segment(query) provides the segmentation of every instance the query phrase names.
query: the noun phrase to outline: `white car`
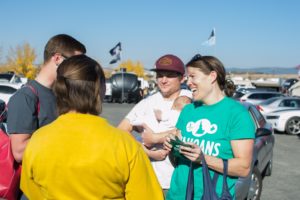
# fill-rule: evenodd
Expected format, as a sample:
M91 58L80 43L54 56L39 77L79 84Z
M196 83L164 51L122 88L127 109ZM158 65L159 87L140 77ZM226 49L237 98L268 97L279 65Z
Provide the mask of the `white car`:
M21 77L17 75L13 72L8 72L6 73L0 73L0 82L4 82L14 84L21 84L21 85L26 83L28 81L27 78Z
M254 88L240 88L238 89L237 89L233 96L233 98L239 101L244 102L248 102L254 104L252 105L256 105L270 98L274 97L278 97L285 96L283 94L272 89Z
M266 120L271 123L275 131L276 130L282 132L287 132L285 133L295 135L300 134L300 109L289 109L285 110L277 111L265 115Z
M271 112L282 110L291 109L300 109L300 97L272 97L274 98L270 98L260 103L256 106L259 111L265 116L267 114Z
M23 84L22 83L20 84L16 84L4 82L0 82L0 99L1 99L7 104L10 98L18 89L22 87Z

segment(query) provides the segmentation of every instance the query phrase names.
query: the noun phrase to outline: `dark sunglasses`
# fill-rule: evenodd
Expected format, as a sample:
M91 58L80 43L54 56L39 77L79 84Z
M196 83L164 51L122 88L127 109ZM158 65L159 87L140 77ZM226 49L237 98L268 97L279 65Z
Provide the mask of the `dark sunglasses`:
M189 63L197 61L201 59L202 57L202 55L198 54L196 54L196 55L192 57L192 58L189 62Z
M173 78L178 77L180 74L176 72L166 71L157 71L156 76L158 78L164 78L162 77Z

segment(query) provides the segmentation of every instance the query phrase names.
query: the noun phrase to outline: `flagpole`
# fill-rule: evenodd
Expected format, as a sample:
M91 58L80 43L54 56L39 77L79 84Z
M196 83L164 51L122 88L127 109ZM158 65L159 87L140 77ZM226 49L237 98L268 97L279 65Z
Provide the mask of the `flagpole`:
M213 44L214 48L214 56L217 57L216 52L216 30L214 26L213 30L214 34L214 46Z

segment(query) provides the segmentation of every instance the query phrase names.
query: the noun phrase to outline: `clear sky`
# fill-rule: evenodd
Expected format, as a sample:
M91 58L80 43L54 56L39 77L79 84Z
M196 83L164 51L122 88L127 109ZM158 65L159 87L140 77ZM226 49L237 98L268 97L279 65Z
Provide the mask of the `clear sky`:
M85 44L87 48L87 54L100 62L103 67L110 67L109 62L112 58L108 51L120 41L122 45L122 60L141 61L146 68L152 68L156 59L165 54L169 53L177 55L186 63L194 54L213 55L217 57L224 63L225 67L294 67L300 64L300 1L296 0L155 0L148 1L144 0L64 0L0 0L0 34L1 62L5 61L9 48L28 42L35 50L38 56L36 63L42 62L43 49L48 39L54 35L61 33L69 34ZM209 36L214 26L216 30L216 45L211 47L201 45Z

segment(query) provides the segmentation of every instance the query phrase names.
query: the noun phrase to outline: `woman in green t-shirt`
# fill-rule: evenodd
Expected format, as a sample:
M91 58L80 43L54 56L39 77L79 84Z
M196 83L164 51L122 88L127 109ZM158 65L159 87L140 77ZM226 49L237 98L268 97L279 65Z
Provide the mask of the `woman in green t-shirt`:
M200 154L204 155L211 174L215 171L223 173L223 163L222 159L228 159L228 174L227 181L230 192L233 197L235 196L235 184L238 177L245 177L250 173L254 141L254 125L248 111L238 102L229 97L233 94L235 88L232 81L226 79L226 73L223 64L216 58L212 56L202 56L198 54L187 63L187 69L188 79L187 83L193 94L194 103L187 105L181 113L176 125L177 129L181 131L181 140L191 145L191 147L185 146L180 146L180 152L183 156L178 159L177 165L173 173L171 184L167 199L185 199L189 168L190 161L196 163L196 167L194 170L194 199L200 199L203 193L203 185L202 168L200 158ZM218 178L216 192L220 197L222 190L222 178ZM170 136L166 138L165 148L171 151Z

